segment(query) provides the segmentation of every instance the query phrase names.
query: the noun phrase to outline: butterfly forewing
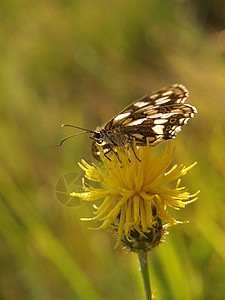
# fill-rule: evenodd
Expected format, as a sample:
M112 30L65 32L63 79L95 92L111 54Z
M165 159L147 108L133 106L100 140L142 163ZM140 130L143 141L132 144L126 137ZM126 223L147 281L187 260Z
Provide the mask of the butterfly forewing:
M109 130L118 129L118 127L125 126L131 122L142 118L147 116L154 115L158 114L159 112L164 113L169 112L169 106L177 104L178 106L185 102L189 94L187 90L183 85L179 84L175 84L168 88L163 89L155 92L152 92L138 100L128 106L123 110L115 117L106 124L104 128L108 131Z
M167 88L154 92L152 92L128 106L112 119L102 128L100 130L105 139L101 144L96 141L93 143L92 150L94 157L99 158L99 153L95 143L99 144L103 148L105 153L107 153L118 146L131 146L134 138L136 141L137 145L145 146L147 138L149 139L150 145L154 146L163 141L168 139L175 138L176 134L181 130L181 127L185 125L189 119L194 117L197 112L196 108L188 104L183 104L189 95L187 90L182 84L176 84Z

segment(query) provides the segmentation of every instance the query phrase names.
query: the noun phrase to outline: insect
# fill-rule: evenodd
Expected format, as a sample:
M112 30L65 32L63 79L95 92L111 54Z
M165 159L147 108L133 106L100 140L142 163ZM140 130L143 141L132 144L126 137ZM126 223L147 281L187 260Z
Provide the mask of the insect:
M119 158L115 148L130 146L138 160L138 158L134 152L133 143L134 139L137 146L145 146L148 138L150 146L154 146L165 140L175 138L177 134L190 118L193 118L195 113L197 113L197 109L193 106L189 104L185 104L185 100L188 98L189 94L188 90L181 84L175 84L171 86L148 94L128 106L103 126L98 128L94 131L85 129L71 125L62 125L62 127L68 126L84 130L84 131L72 135L61 141L60 145L67 139L79 134L86 133L92 133L91 139L93 139L92 148L92 153L94 157L100 160L100 152L97 145L103 148L105 156L110 159L107 155L112 152Z

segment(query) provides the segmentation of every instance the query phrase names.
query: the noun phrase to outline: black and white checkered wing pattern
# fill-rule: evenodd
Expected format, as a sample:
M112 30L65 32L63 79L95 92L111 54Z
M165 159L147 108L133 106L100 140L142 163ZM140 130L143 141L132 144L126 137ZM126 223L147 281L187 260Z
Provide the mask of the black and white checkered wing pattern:
M120 113L106 124L104 128L108 133L113 132L118 132L119 135L127 135L131 141L134 137L138 145L146 145L146 138L149 138L150 143L152 146L157 144L164 140L174 138L176 135L187 122L197 112L196 108L188 104L184 104L189 94L187 90L183 85L175 84L168 88L157 91L149 94L127 107Z
M181 84L175 84L167 88L162 89L158 91L150 93L128 106L101 128L97 129L94 136L94 141L92 145L92 152L95 158L100 159L99 155L100 155L97 145L101 147L107 157L108 153L112 153L116 154L116 147L132 146L135 139L137 145L141 146L145 146L148 139L151 146L154 146L163 141L174 138L181 129L187 123L189 119L194 117L194 114L198 112L195 107L185 103L185 100L188 98L189 94L188 90Z

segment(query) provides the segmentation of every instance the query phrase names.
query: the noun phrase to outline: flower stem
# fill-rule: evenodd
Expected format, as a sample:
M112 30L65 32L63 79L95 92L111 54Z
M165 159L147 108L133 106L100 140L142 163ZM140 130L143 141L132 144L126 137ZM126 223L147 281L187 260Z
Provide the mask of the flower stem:
M144 251L141 251L137 253L139 259L141 272L145 290L146 300L151 300L152 298L150 282L150 279L148 267L148 252Z

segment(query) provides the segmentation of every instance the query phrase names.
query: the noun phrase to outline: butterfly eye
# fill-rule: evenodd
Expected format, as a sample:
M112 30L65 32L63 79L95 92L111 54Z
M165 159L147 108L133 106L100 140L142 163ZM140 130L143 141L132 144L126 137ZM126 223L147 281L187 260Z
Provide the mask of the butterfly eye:
M100 132L94 132L94 139L100 139L101 137L101 136Z
M96 131L94 131L93 134L92 138L91 136L90 138L97 142L97 144L102 146L103 142L104 144L103 136L102 132Z

